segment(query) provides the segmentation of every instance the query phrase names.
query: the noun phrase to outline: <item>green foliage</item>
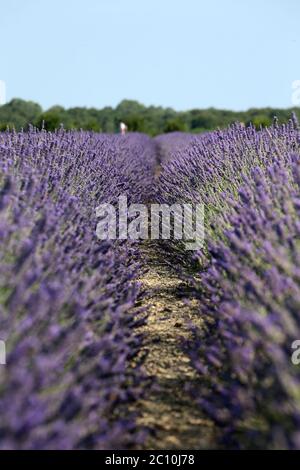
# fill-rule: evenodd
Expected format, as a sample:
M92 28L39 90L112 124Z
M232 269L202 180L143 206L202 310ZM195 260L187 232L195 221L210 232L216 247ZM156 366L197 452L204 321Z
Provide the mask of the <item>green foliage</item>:
M16 129L27 128L29 124L34 123L37 118L42 112L42 108L37 104L33 102L29 101L24 101L20 99L13 99L8 103L0 107L0 123L1 129L5 128L9 125L15 127Z
M167 121L163 129L164 133L166 133L178 131L183 131L181 132L187 131L187 126L185 122L180 118L175 118Z
M252 123L253 121L253 125L258 129L261 127L267 127L271 125L272 121L268 116L264 115L261 114L254 117Z
M224 128L237 121L244 122L247 126L250 122L257 128L269 126L276 115L280 122L287 122L293 110L300 120L300 108L282 109L265 108L261 109L252 108L244 112L236 112L228 110L219 110L214 108L204 109L194 109L184 112L178 112L172 109L153 106L147 107L134 100L123 100L116 108L106 107L102 109L79 107L65 109L60 106L54 106L45 111L36 103L19 99L14 99L8 103L0 107L0 131L6 130L8 126L17 130L26 129L32 124L40 128L44 126L47 130L54 130L62 125L67 129L81 129L112 133L119 132L119 125L121 121L125 122L129 131L143 132L152 136L165 132L184 131L195 133L202 132L218 128Z
M39 128L43 127L47 130L52 131L58 128L63 124L65 116L65 109L59 106L56 106L51 108L47 111L41 114L37 120L36 119L35 123Z

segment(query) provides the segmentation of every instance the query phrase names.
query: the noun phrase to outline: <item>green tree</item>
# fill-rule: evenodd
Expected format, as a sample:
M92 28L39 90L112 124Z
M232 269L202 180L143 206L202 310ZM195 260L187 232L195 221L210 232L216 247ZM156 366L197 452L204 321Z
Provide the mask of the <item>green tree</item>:
M35 103L30 101L26 101L19 99L13 99L8 103L0 107L0 124L2 128L7 126L10 122L18 130L22 128L27 129L29 124L33 124L41 113L42 109L39 105Z
M181 131L183 132L187 130L187 127L185 123L179 118L173 118L175 119L168 120L165 124L163 131L166 133L174 132L177 131Z
M35 124L40 128L43 127L47 130L52 131L59 128L61 125L65 125L65 111L63 107L59 106L53 106L47 111L43 113L41 113ZM69 126L64 126L67 127Z

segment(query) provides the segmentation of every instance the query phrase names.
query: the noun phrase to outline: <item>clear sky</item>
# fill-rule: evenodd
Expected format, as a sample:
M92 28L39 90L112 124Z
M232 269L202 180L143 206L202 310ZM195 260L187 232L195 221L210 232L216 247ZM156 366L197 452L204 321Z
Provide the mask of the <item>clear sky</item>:
M58 104L65 106L93 106L98 108L107 105L114 106L124 98L138 100L147 105L170 106L178 110L211 106L238 110L262 106L291 107L292 81L300 79L300 0L50 0L0 0L0 78L6 82L7 100L16 97L37 101L45 108Z

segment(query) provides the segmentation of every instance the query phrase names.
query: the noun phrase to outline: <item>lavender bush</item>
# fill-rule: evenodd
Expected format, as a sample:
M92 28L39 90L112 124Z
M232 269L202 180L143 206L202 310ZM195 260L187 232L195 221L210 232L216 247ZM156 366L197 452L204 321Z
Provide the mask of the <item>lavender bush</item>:
M139 294L137 279L139 253L137 244L126 241L98 241L95 235L95 207L104 202L116 203L119 196L126 194L129 202L205 203L206 249L191 255L185 251L175 260L189 265L190 281L201 300L200 315L204 320L202 329L192 326L193 339L184 345L201 380L187 388L199 404L223 429L222 440L225 447L300 448L299 426L300 414L300 369L291 362L291 343L300 337L299 303L300 299L299 213L300 209L300 134L297 121L291 120L288 125L279 126L275 120L273 127L259 130L238 124L226 130L196 136L177 133L152 140L142 135L113 136L60 130L53 133L31 129L29 133L0 132L0 337L7 345L7 366L0 368L0 448L27 449L129 448L142 441L145 435L135 425L135 415L128 413L129 404L145 392L145 382L139 365L131 365L141 346L141 339L135 330L144 317L131 313ZM157 159L163 162L154 186L153 180ZM179 242L175 249L180 253L183 247Z
M201 299L201 314L205 319L205 326L200 330L194 327L194 340L185 345L194 367L201 377L201 386L189 388L199 404L223 429L223 444L227 447L300 448L300 369L291 362L291 343L300 337L299 303L300 299L299 211L300 207L300 131L294 119L288 125L278 126L276 120L272 128L256 131L253 127L245 128L238 124L225 131L218 131L199 137L191 137L189 145L179 152L169 143L169 154L161 172L158 192L165 201L185 200L195 202L204 201L206 209L206 227L207 249L196 256L201 278L193 283Z
M7 353L7 366L0 368L0 449L34 449L121 448L136 445L144 436L136 429L134 416L123 412L123 407L140 396L144 387L140 367L130 368L129 363L140 347L140 339L133 329L140 320L129 313L137 298L139 287L135 280L137 269L135 247L129 244L110 241L99 242L95 235L95 207L102 202L114 202L120 194L127 194L129 201L142 202L152 181L153 168L155 163L150 139L135 134L124 137L99 135L91 133L58 131L54 133L32 130L27 133L4 132L0 134L0 259L0 338L6 341Z

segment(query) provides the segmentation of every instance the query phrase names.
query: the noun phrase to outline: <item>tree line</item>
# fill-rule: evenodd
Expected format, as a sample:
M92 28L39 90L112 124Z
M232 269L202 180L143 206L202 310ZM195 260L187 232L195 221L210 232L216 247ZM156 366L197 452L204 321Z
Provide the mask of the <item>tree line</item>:
M146 106L134 100L123 100L116 108L106 107L101 109L81 107L77 107L66 109L60 106L54 106L44 111L39 104L19 99L13 99L7 104L0 106L0 130L5 130L9 127L18 130L22 129L26 130L30 124L39 128L43 127L47 130L54 130L62 126L67 129L80 129L111 133L118 132L120 122L126 123L128 130L142 132L154 136L158 134L176 131L183 131L195 133L226 127L234 122L239 121L247 125L251 122L255 127L266 126L271 124L275 115L282 122L288 121L293 111L300 120L300 108L279 109L273 108L253 108L241 112L211 108L205 109L194 109L186 111L177 111L173 109L154 106Z

